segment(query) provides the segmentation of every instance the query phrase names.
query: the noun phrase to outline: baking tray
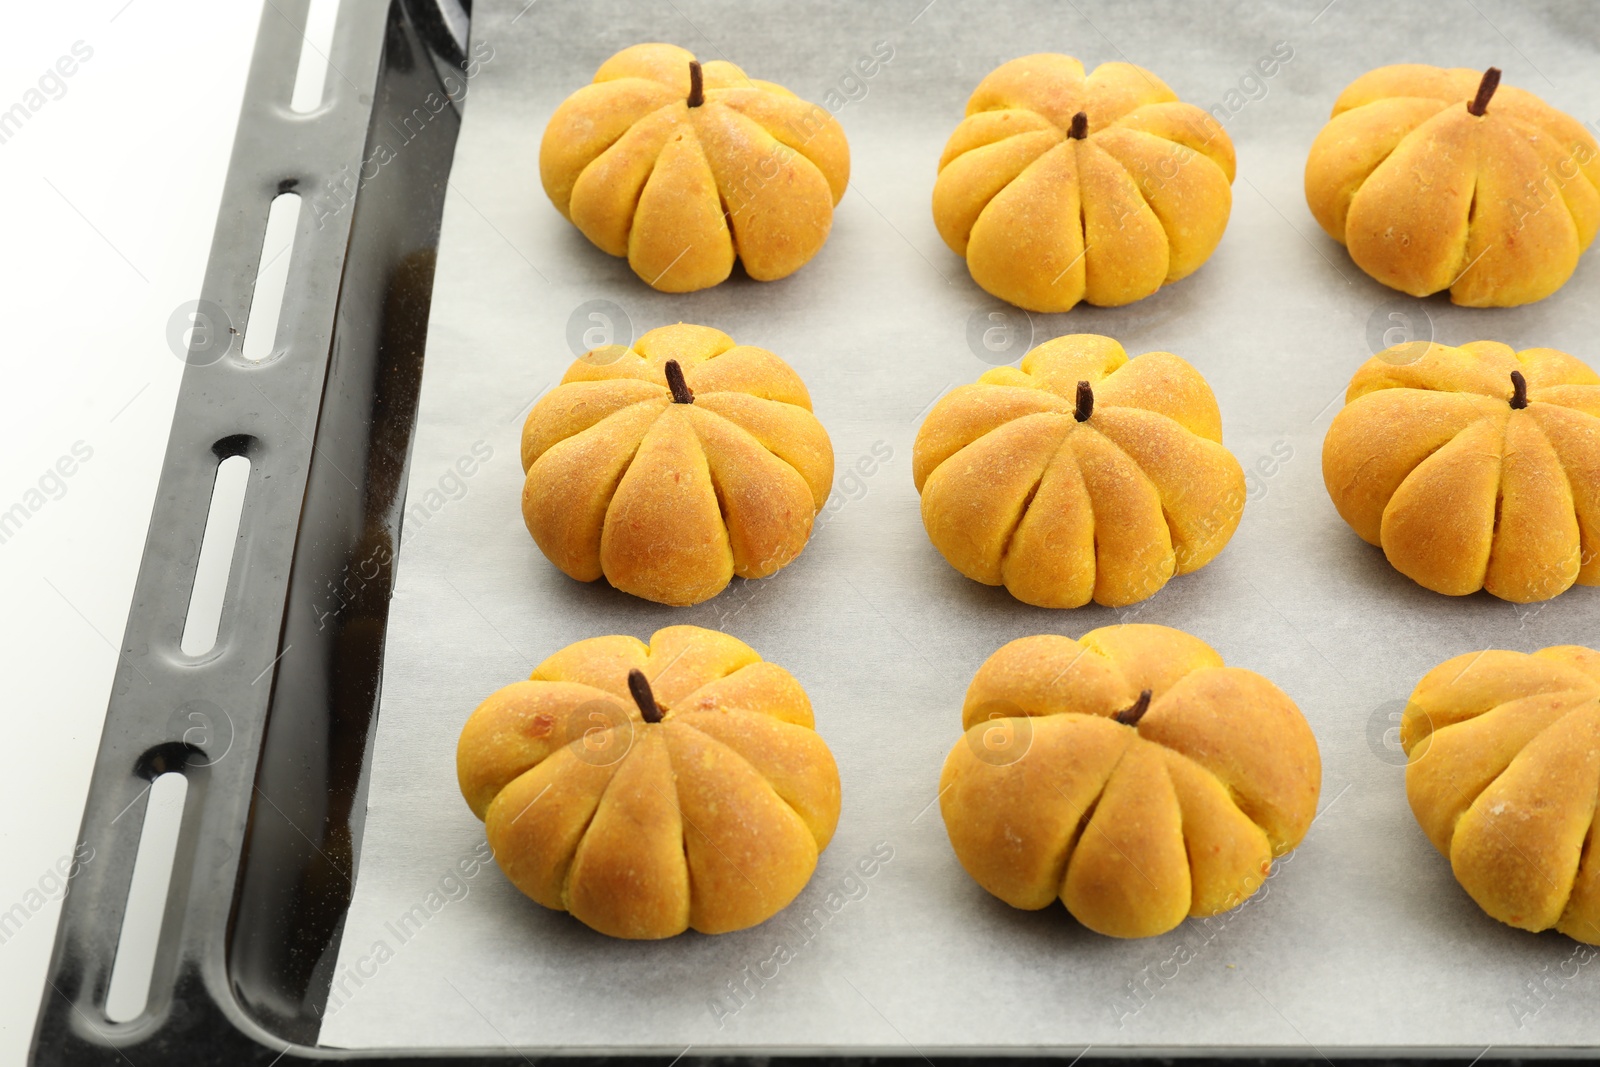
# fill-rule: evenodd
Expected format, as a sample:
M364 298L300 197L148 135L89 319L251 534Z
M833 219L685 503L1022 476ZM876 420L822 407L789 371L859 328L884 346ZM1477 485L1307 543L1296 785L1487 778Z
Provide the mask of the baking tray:
M1529 308L1481 313L1399 298L1364 278L1308 218L1298 186L1305 150L1340 87L1369 66L1409 60L1488 66L1580 117L1600 116L1599 41L1579 6L1333 4L797 4L749 13L718 3L478 3L470 37L495 53L472 85L448 196L449 145L415 154L416 180L363 188L348 234L317 246L324 284L296 366L267 412L239 380L189 371L128 637L84 829L111 862L69 894L35 1046L40 1062L238 1062L311 1059L500 1060L765 1054L952 1058L968 1053L1285 1057L1591 1055L1600 982L1571 964L1572 942L1499 928L1466 901L1405 810L1392 728L1409 687L1433 663L1465 649L1595 641L1600 612L1591 589L1520 609L1482 595L1450 602L1409 585L1338 522L1319 480L1319 441L1350 373L1396 325L1453 343L1487 336L1594 357L1595 255L1559 295ZM842 828L794 912L752 932L647 945L610 943L524 901L489 865L456 889L441 880L482 838L453 788L453 740L472 705L558 647L594 633L648 633L676 621L723 627L798 673L845 778ZM1121 943L1087 934L1058 909L1018 914L986 896L958 870L931 801L970 672L1007 638L1138 620L1185 627L1288 688L1316 727L1326 764L1322 812L1303 846L1242 910L1152 941ZM1251 473L1245 523L1219 561L1128 610L1038 611L958 578L925 543L908 472L914 428L939 394L1049 337L1076 330L1116 335L1131 352L1168 348L1196 363L1219 392L1228 444ZM519 419L595 330L632 334L682 318L776 350L805 376L840 459L836 492L806 553L777 576L676 612L564 579L536 554L516 514ZM973 84L999 61L1043 48L1149 65L1191 101L1219 108L1241 152L1233 221L1215 258L1191 279L1129 308L1032 317L987 300L934 235L926 209L936 157ZM550 110L615 49L649 38L732 59L834 109L850 134L855 172L827 248L793 279L672 297L650 291L558 218L537 189L537 139ZM164 768L190 777L189 812L147 1017L113 1028L100 1005L136 837L97 831ZM193 555L217 443L245 426L275 495L251 496L235 567L219 665L179 664L164 704L144 691L165 681ZM351 81L427 87L468 49L460 11L346 1L338 39L352 51L360 12L387 36ZM882 840L896 856L782 977L720 1021L706 1001ZM206 296L243 309L261 223L279 169L224 205ZM431 312L419 259L399 301L348 283L361 246L396 279L407 254L432 248L443 202L445 230ZM350 977L386 923L440 887L448 903L352 996ZM232 755L185 748L170 721L178 694L231 709ZM371 140L387 96L369 111L354 92L346 133ZM329 134L327 167L306 169L306 185L361 156ZM1252 73L1280 40L1296 52L1270 79ZM895 57L868 78L854 64L886 40ZM261 153L237 149L230 191ZM246 683L270 662L271 699ZM379 241L378 231L400 223L410 240ZM218 401L186 406L197 381ZM1523 1026L1495 1025L1517 1003Z
M272 0L264 5L199 308L219 330L197 336L189 353L80 835L95 857L73 880L64 903L31 1053L38 1064L270 1063L314 1059L319 1005L353 879L392 565L371 566L398 537L442 203L460 117L445 83L466 57L467 9L457 0L342 0L323 106L303 116L289 110L309 0ZM184 774L189 786L147 1008L134 1020L112 1023L105 1004L150 782L170 771ZM251 470L216 646L202 657L184 655L180 640L218 463L236 454L250 458ZM251 365L241 355L270 203L289 190L302 197L274 358ZM362 187L353 207L335 197L409 118L413 136ZM356 567L364 578L358 589L344 583ZM329 611L329 590L350 590Z

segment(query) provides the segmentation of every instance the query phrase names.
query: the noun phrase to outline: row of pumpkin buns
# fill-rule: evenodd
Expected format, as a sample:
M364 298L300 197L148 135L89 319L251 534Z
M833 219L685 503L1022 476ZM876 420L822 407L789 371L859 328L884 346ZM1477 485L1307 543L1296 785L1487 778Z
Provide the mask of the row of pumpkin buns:
M615 938L660 939L692 929L711 935L756 926L790 905L809 881L841 818L841 778L803 688L791 674L727 633L672 625L645 642L623 635L584 639L550 656L525 680L492 693L466 721L457 750L457 780L507 878L533 900ZM1038 910L1058 900L1087 928L1118 938L1153 936L1244 904L1269 876L1273 861L1299 845L1314 819L1321 783L1321 757L1311 728L1288 694L1254 671L1227 666L1211 646L1177 628L1131 623L1093 630L1076 639L1050 634L1014 640L987 658L966 690L960 735L937 777L937 799L957 861L981 887L1013 907ZM1460 885L1490 917L1527 931L1558 930L1588 944L1600 944L1600 848L1592 848L1600 763L1600 652L1563 645L1528 654L1492 649L1453 657L1425 674L1410 696L1401 724L1408 802L1422 830L1448 861Z
M926 531L935 547L960 573L1040 607L1126 606L1215 559L1237 528L1247 498L1243 470L1222 442L1221 414L1209 385L1193 366L1173 353L1151 352L1132 358L1110 337L1068 334L1037 346L1015 366L999 366L937 400L916 434L912 465ZM693 605L720 593L733 577L766 578L799 556L833 485L833 448L799 376L776 355L705 327L681 324L652 330L632 344L587 352L531 410L522 433L523 517L541 551L566 574L668 605ZM1519 604L1550 599L1578 583L1600 585L1600 375L1566 353L1480 341L1458 347L1412 342L1384 351L1358 368L1323 442L1324 483L1341 517L1405 576L1438 593L1463 596L1481 589Z
M939 233L985 291L1030 311L1063 312L1079 303L1124 306L1190 274L1211 257L1228 223L1237 159L1228 133L1208 111L1184 102L1154 73L1126 62L1104 63L1089 73L1071 56L1039 53L1002 64L978 83L939 160L931 207ZM1335 100L1330 120L1310 145L1305 171L1306 202L1320 225L1376 281L1418 297L1448 290L1454 303L1475 307L1519 305L1543 299L1565 284L1600 227L1600 147L1583 124L1523 89L1500 85L1501 72L1409 64L1380 67L1354 80ZM827 110L721 59L701 65L685 48L643 43L615 54L550 118L540 150L541 178L550 201L598 248L627 260L640 279L665 292L689 292L722 283L739 260L750 278L765 282L789 276L821 250L849 181L850 153L843 129Z

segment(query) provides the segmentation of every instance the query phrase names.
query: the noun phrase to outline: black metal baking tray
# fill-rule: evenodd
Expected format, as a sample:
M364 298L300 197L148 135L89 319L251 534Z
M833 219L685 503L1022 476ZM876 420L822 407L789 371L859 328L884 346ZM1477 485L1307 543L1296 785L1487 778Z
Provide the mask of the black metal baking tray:
M464 0L344 0L324 107L302 116L289 108L308 0L272 0L264 5L200 304L220 324L247 321L270 202L282 192L302 193L293 261L280 315L281 353L264 363L245 363L238 328L196 341L189 354L80 834L97 859L78 873L64 904L31 1054L39 1064L270 1063L330 1058L312 1046L355 870L381 659L444 194L461 116L450 91L465 57L469 10ZM105 1006L150 781L169 771L185 775L188 790L148 1003L134 1020L112 1023ZM216 646L200 658L183 655L180 638L219 461L248 456L251 469ZM371 163L374 145L403 127L410 139L377 169ZM356 193L349 209L332 210L327 195L339 187ZM194 731L188 711L209 708L209 730Z

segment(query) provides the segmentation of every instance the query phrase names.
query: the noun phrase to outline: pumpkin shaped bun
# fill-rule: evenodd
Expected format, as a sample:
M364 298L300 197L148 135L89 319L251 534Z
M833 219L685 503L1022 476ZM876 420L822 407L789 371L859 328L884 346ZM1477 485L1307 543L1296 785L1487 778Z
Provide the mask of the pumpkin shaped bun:
M823 245L849 178L849 151L841 125L823 108L802 100L780 85L749 78L739 67L722 59L700 65L690 51L659 42L626 48L603 63L591 83L565 99L550 119L541 144L540 167L544 189L558 210L601 250L626 259L639 277L661 292L688 292L716 285L727 278L737 257L751 278L766 281L782 278L802 267Z
M721 592L733 577L769 577L799 554L831 489L834 459L828 435L811 411L809 394L797 374L778 357L763 349L739 345L715 329L681 324L649 331L629 349L615 344L594 350L573 363L559 384L533 407L524 425L521 455L526 476L522 505L526 523L539 548L561 571L583 582L605 577L616 588L656 602L680 606L696 604Z
M1037 54L1006 62L985 77L969 99L965 118L946 142L933 195L933 216L939 232L951 250L965 257L973 280L992 295L1033 312L1064 312L1083 300L1102 306L1120 306L1150 295L1161 286L1188 276L1210 257L1222 237L1230 212L1236 156L1227 132L1205 110L1183 102L1153 73L1127 63L1104 63L1087 76L1079 60L1061 54Z
M1514 350L1497 342L1479 341L1457 347L1415 343L1387 350L1362 365L1348 386L1346 406L1336 415L1324 439L1322 459L1325 484L1340 515L1364 540L1381 547L1394 568L1430 590L1460 596L1484 589L1501 599L1521 603L1550 599L1577 583L1600 585L1600 376L1576 358L1552 349Z
M659 939L692 929L714 934L758 925L790 903L809 880L836 827L840 808L840 780L829 749L814 730L811 706L796 679L729 635L688 625L656 631L648 646L632 636L597 637L573 644L540 663L529 679L493 693L467 720L457 750L458 781L471 810L486 823L487 838L499 867L516 887L546 908L565 911L601 933L620 938Z
M945 395L932 409L917 434L912 463L924 524L934 546L961 574L987 585L1004 585L1017 599L1040 607L1079 607L1090 601L1113 607L1153 596L1174 575L1198 570L1218 554L1237 528L1246 498L1242 469L1221 443L1221 414L1208 384L1192 366L1172 353L1151 352L1130 360L1117 341L1097 335L1069 335L1035 346L1016 367L997 367Z
M1401 720L1401 742L1407 754L1406 789L1412 812L1434 846L1448 858L1457 881L1490 917L1530 932L1553 928L1588 944L1600 944L1600 820L1596 819L1600 779L1600 653L1581 646L1558 646L1532 653L1492 650L1456 656L1428 672L1415 687Z
M1101 934L1127 938L1164 934L1186 919L1225 912L1247 900L1269 875L1271 861L1299 844L1314 817L1322 778L1316 738L1292 700L1262 675L1229 666L1206 643L1181 631L1157 625L1127 624L1093 630L1077 640L1050 634L1019 639L1000 648L979 669L967 692L962 720L967 731L945 761L940 783L941 813L962 867L987 891L1019 909L1038 910L1059 898L1076 919Z
M1500 73L1409 64L1381 67L1358 78L1337 98L1331 119L1313 143L1305 169L1305 189L1310 210L1327 233L1342 244L1359 267L1382 284L1421 297L1448 289L1453 303L1475 307L1514 306L1545 298L1565 284L1600 226L1600 147L1580 123L1524 90L1499 86Z

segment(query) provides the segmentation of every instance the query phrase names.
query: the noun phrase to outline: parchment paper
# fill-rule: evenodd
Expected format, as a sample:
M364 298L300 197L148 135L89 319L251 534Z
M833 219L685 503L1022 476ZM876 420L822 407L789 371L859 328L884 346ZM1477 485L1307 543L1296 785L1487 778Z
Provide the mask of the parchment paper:
M867 1048L1251 1046L1288 1048L1554 1046L1600 1042L1600 961L1565 937L1516 932L1482 915L1417 828L1405 802L1395 724L1411 686L1443 658L1489 646L1522 650L1600 639L1600 590L1577 588L1542 606L1434 595L1397 574L1338 519L1320 480L1320 441L1351 374L1393 328L1454 344L1485 337L1599 360L1596 251L1558 295L1518 310L1483 311L1409 300L1368 280L1310 218L1301 190L1304 156L1340 88L1369 67L1405 61L1506 69L1506 78L1590 123L1600 123L1600 41L1587 5L1349 0L1267 3L1038 4L911 0L844 6L478 0L472 29L477 56L447 207L359 877L321 1040L336 1046L564 1046L634 1048ZM482 856L483 831L458 794L452 758L461 723L481 699L573 640L680 623L723 628L796 673L843 775L843 820L809 887L789 911L753 931L646 944L610 940L523 898ZM958 868L933 800L972 671L1006 640L1135 620L1180 626L1288 690L1316 730L1325 767L1321 812L1304 843L1241 910L1152 939L1125 943L1086 932L1059 907L1021 913L988 896ZM1039 610L959 576L927 542L910 476L911 443L923 414L942 392L1054 335L1109 333L1131 351L1174 350L1206 374L1224 410L1225 441L1250 473L1250 502L1234 541L1212 565L1131 609ZM695 609L670 609L565 578L539 554L520 521L518 439L524 412L608 320L588 318L595 300L624 310L632 335L682 319L776 351L805 377L838 454L837 492L807 550L772 580L741 583ZM928 209L938 156L977 79L1001 61L1042 49L1142 64L1224 119L1240 154L1232 220L1219 250L1196 275L1132 306L1029 318L986 297L936 235ZM537 148L548 114L616 49L648 39L678 42L706 58L724 56L836 111L850 138L854 174L827 245L810 265L778 284L735 280L697 295L657 294L588 243L550 206L538 183ZM1287 47L1293 56L1264 78L1257 62ZM894 54L864 79L855 61L886 50Z

